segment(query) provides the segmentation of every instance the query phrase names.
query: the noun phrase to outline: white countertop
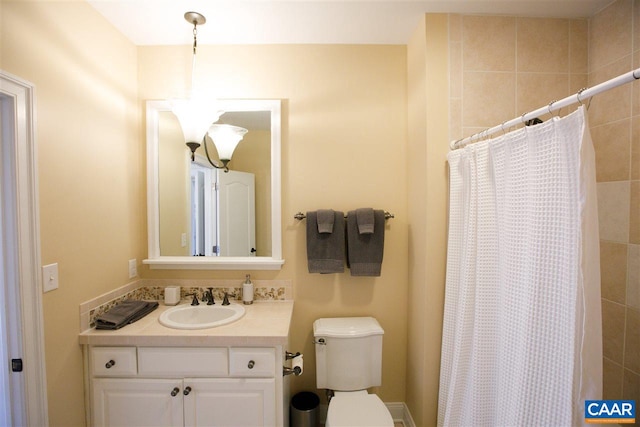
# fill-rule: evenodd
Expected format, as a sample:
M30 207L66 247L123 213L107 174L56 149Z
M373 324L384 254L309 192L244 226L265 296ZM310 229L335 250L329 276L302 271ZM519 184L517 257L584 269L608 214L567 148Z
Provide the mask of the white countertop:
M293 308L293 301L256 301L251 305L245 305L246 312L242 318L233 323L213 328L194 330L184 330L168 328L160 324L157 318L171 306L165 306L161 301L159 307L147 316L134 323L117 330L102 330L90 329L79 334L79 343L83 345L116 346L188 346L192 347L215 346L262 346L285 345L288 341L289 331Z

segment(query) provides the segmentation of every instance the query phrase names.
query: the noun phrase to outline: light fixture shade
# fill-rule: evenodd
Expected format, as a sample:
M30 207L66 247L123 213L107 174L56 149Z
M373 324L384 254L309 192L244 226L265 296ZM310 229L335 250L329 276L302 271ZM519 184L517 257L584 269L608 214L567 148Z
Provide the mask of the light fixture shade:
M208 133L212 139L217 149L220 160L224 160L228 161L230 160L235 149L244 136L249 131L246 129L241 127L225 124L215 124L210 127Z
M205 99L189 98L191 99L176 99L171 101L172 112L177 116L184 135L185 143L194 142L201 143L208 130L212 123L216 122L223 113L216 107L216 102Z

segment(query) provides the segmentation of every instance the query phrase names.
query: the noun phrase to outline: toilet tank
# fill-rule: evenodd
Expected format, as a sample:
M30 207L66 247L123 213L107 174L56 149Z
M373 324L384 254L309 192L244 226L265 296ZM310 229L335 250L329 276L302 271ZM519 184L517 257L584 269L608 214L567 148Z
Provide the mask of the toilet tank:
M384 331L375 318L371 317L347 317L343 318L322 318L315 321L313 325L315 342L317 388L339 391L353 391L381 385L382 351L382 339Z

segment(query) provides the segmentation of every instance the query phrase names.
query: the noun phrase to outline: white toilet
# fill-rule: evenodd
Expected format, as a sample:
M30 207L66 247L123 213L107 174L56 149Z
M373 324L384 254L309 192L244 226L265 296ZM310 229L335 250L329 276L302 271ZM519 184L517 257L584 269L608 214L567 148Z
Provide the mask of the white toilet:
M384 331L374 317L346 317L344 318L322 318L315 321L313 326L315 341L317 388L331 390L334 394L329 403L325 427L393 427L393 420L386 406L378 396L367 392L367 388L381 385L382 349L382 338Z

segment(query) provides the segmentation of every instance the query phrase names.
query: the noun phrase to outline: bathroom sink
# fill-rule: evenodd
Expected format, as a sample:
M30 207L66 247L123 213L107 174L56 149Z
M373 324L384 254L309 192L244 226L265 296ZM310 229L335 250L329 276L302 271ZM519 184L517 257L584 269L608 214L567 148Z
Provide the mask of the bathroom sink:
M166 327L177 329L202 329L215 327L228 324L236 321L244 315L246 309L241 305L233 303L225 306L221 305L202 305L194 306L187 304L180 305L167 310L159 316L159 322Z

